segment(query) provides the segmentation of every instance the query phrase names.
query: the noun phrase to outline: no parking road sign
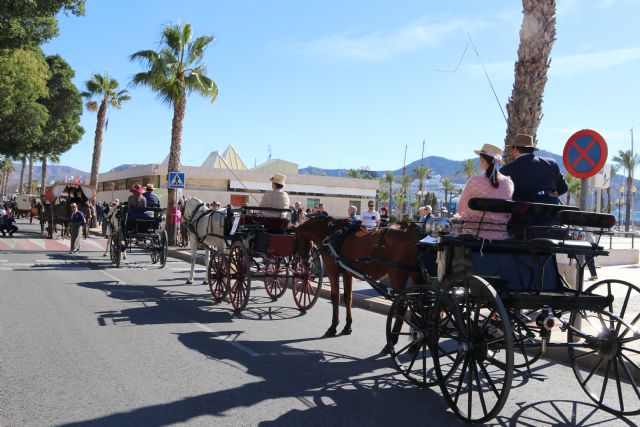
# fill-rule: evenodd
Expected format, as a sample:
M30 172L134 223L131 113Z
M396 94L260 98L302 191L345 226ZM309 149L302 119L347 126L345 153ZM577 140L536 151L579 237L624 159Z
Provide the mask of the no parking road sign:
M566 143L563 154L563 163L569 174L577 178L588 178L598 173L602 168L607 160L608 150L607 145L603 137L597 132L592 130L584 129L573 134Z
M168 175L168 188L171 189L184 189L185 177L185 173L183 172L169 172Z

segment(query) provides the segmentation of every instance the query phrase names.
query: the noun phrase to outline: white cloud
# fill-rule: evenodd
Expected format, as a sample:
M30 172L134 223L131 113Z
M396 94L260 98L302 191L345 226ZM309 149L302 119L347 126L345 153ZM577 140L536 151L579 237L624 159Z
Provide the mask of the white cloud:
M635 61L640 60L640 48L626 48L600 52L558 56L552 55L552 59L549 74L557 76L566 76L595 71L599 71L611 68ZM484 64L488 74L492 78L500 78L513 77L514 69L516 58L512 61L503 61ZM475 73L483 73L479 64L464 67Z
M344 58L368 61L379 61L397 55L419 51L427 47L437 46L446 37L457 32L467 32L486 27L487 23L462 20L452 20L452 21L436 23L417 22L409 24L389 33L377 32L361 35L357 35L354 31L324 36L317 40L306 43L299 43L291 46L293 50L299 53L336 58Z

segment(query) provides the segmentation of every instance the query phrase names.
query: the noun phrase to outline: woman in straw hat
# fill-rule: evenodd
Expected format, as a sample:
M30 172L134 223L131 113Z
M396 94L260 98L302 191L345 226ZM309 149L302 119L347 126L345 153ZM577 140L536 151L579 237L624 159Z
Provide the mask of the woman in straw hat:
M484 144L480 150L473 151L480 156L479 164L485 173L471 177L466 184L458 203L456 217L465 221L463 232L491 240L499 240L508 238L509 236L506 230L506 225L510 218L510 214L475 211L468 207L468 201L472 198L494 198L510 200L514 190L513 183L510 178L503 175L497 170L498 164L502 162L502 151L499 147L489 144Z
M286 176L278 173L276 173L269 179L272 183L272 190L265 192L259 205L263 207L270 207L275 208L288 209L290 205L288 194L283 190L285 183ZM271 217L279 217L284 216L279 212L264 211L264 216Z

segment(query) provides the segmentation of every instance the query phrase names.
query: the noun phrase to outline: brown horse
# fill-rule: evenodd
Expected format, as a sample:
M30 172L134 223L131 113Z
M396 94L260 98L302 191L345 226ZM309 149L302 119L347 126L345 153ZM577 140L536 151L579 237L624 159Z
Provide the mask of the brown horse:
M324 336L336 336L339 320L339 275L343 274L344 296L346 308L346 323L341 334L346 335L351 333L352 316L351 312L352 296L352 281L355 271L361 273L368 279L378 281L388 276L392 289L396 292L403 290L410 279L415 285L421 281L418 267L416 243L418 239L418 229L414 226L409 226L403 229L385 228L370 232L359 230L347 234L341 244L332 239L332 245L340 257L343 267L335 258L328 246L322 244L325 239L340 230L345 230L349 221L325 216L315 216L309 218L295 230L298 252L308 258L313 241L320 249L326 274L330 282L333 312L331 325Z

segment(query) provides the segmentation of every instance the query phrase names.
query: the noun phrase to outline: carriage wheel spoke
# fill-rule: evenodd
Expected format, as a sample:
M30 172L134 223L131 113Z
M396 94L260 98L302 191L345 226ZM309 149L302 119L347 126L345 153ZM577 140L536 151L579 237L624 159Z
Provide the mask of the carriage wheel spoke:
M617 358L613 360L614 371L616 384L617 388L618 396L620 407L620 411L623 412L624 410L624 404L622 392L622 387L621 382L620 373L617 361Z
M603 383L601 391L599 403L602 404L604 397L606 393L606 389L609 377L609 376L612 360L607 361L607 366Z
M640 390L639 390L635 381L632 375L622 357L618 356L617 358L620 359L619 362L622 366L624 371L630 382L638 398L640 398Z
M490 321L495 314L496 314L496 310L494 308L487 317L485 321L481 327L479 333L481 333L485 331L488 326Z
M624 358L632 365L637 369L635 370L640 370L640 365L634 361L629 358L626 354L622 353L621 356ZM631 349L627 349L623 347L623 350L629 350Z
M599 359L598 363L597 363L586 378L582 381L581 385L584 386L586 385L589 380L590 380L594 373L598 370L601 365L603 361L603 359Z
M422 343L422 372L423 382L425 382L426 384L427 378L427 361L427 356L426 347L427 349L426 343Z
M632 288L628 288L628 290L624 300L623 305L620 311L619 317L620 319L624 319L624 315L625 315L628 304L631 294ZM622 322L618 322L618 323L615 331L617 336L623 323ZM609 309L611 310L609 311L613 313L613 309Z
M480 367L482 371L486 378L487 382L493 391L497 398L499 398L499 392L494 382L491 378L485 366L481 363L480 362Z
M591 351L590 351L580 355L574 357L573 360L577 360L594 354L597 353L597 350L593 350Z
M457 404L461 388L462 388L462 384L464 380L469 359L469 355L465 355L463 365L461 369L460 376L457 387L454 397L453 401L455 406L457 406Z
M470 365L468 371L468 377L467 388L468 392L467 399L467 413L468 417L471 417L472 411L472 403L473 387L473 383L474 379L473 376L474 372L473 365L476 359L470 358Z
M484 396L484 392L483 392L479 374L477 367L477 364L474 360L473 367L474 373L478 390L478 392L484 416L486 416L488 412L486 406L486 404Z

